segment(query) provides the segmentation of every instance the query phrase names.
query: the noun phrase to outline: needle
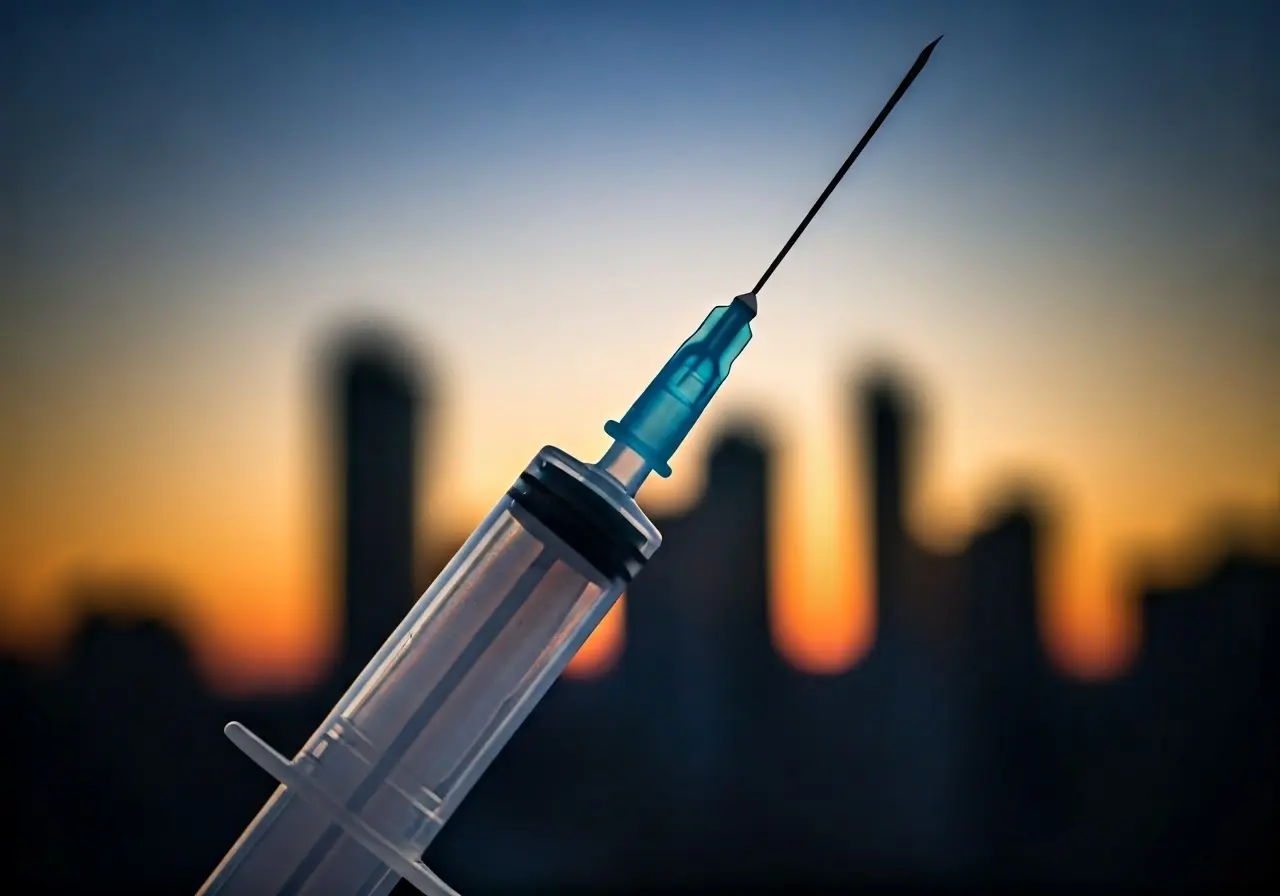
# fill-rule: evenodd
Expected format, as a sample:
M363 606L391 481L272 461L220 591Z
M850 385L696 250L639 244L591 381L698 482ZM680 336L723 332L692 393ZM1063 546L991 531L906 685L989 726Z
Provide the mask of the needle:
M922 50L911 68L842 166L817 200L752 290L750 294L757 295L796 242L904 94L927 63L934 48L941 39L941 35Z

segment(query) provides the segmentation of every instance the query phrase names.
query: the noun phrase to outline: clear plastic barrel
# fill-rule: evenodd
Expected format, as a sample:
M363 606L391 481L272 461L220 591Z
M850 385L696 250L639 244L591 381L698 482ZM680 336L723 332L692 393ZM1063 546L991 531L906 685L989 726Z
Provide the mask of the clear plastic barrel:
M295 758L292 767L403 855L420 856L465 795L616 601L627 581L603 573L509 492L488 515L390 637ZM200 892L209 896L278 896L321 893L367 896L388 892L397 876L345 834L341 826L282 786ZM616 480L554 448L544 448L526 472L552 467L590 489L637 533L638 552L646 559L658 548L662 537Z

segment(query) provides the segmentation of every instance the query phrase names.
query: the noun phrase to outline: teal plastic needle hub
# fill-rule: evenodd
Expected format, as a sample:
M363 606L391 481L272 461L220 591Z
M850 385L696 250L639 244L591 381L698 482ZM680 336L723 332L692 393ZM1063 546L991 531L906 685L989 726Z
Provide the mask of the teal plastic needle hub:
M698 328L677 350L620 421L609 421L603 429L616 442L624 444L640 455L656 474L665 478L672 473L668 461L681 444L729 373L732 364L752 337L750 323L757 313L756 295L749 293L737 297L728 305L715 307Z

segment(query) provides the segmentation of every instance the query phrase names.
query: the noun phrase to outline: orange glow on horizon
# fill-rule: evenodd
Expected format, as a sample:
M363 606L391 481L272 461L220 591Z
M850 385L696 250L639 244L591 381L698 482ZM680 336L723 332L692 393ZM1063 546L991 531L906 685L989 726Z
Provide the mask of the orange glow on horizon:
M332 640L331 617L306 611L302 603L244 598L233 604L200 599L173 606L132 608L135 613L157 611L192 639L199 665L223 692L240 693L261 689L287 689L305 685L326 667ZM773 638L780 652L797 668L816 674L837 673L857 663L873 642L875 622L865 564L850 551L838 552L819 542L805 545L800 525L781 530L774 558ZM1080 538L1047 547L1043 587L1047 602L1042 612L1042 631L1047 651L1065 671L1085 679L1101 679L1123 672L1139 643L1138 625L1127 610L1129 597L1096 548ZM1 646L8 652L36 658L56 656L75 622L73 609L58 601L7 600L0 621ZM566 674L580 678L604 674L615 666L625 642L625 594L570 663ZM284 584L289 577L301 582L300 568L277 574L274 589L245 590L245 583L267 571L262 567L232 578L205 570L200 595L219 593L214 583L222 579L228 592L256 595L299 591ZM302 590L314 594L318 577L307 575L312 587ZM118 608L123 615L130 615L131 608Z
M625 603L626 597L625 592L618 600L575 656L566 669L565 674L574 678L588 678L604 674L613 669L620 658L625 642Z
M160 582L181 583L172 606L117 608L120 612L160 613L191 638L199 664L223 691L242 692L256 688L283 689L304 685L322 671L330 655L335 617L309 609L315 596L327 593L322 569L316 569L317 545L308 539L238 537L228 528L220 538L205 537L185 544L173 532L169 541L100 547L96 557L113 562L102 567L156 571ZM779 652L798 668L816 674L839 672L858 662L873 641L875 623L863 537L856 515L841 514L832 489L800 489L793 466L783 461L774 529L772 633ZM1064 670L1088 680L1122 673L1137 648L1140 633L1112 549L1097 532L1087 538L1079 527L1044 548L1042 630L1046 649ZM53 597L78 565L74 551L31 550L25 564L8 563L9 570L26 574L8 579L0 630L5 651L34 657L55 655L75 623L76 609ZM567 673L577 678L603 674L615 666L625 640L625 595L571 662ZM289 601L264 598L275 594L295 595ZM186 582L199 583L189 594Z
M1089 539L1081 532L1072 532L1060 543L1047 546L1042 564L1042 590L1047 604L1041 608L1041 631L1046 650L1058 665L1084 680L1102 680L1122 674L1133 660L1139 646L1137 622L1127 610L1132 597L1121 585L1117 563L1108 560L1098 541Z
M70 495L46 505L64 504L61 515L74 522L54 544L8 519L0 529L5 579L0 585L0 649L33 658L56 656L76 622L77 608L68 604L67 586L78 581L99 582L92 572L140 571L159 585L160 605L104 608L126 614L159 614L190 638L199 666L224 693L301 687L323 672L331 653L337 621L330 589L328 521L304 484L315 470L310 455L282 484L266 481L258 499L239 492L235 506L193 493L150 524L136 517L105 530L83 513L76 517ZM828 438L817 459L778 449L772 530L772 635L779 652L797 668L816 674L840 672L859 661L873 642L875 623L857 477L835 440ZM1073 527L1052 534L1042 559L1042 636L1048 653L1065 671L1088 680L1122 673L1139 645L1139 627L1119 562L1134 521L1075 510L1067 516ZM620 600L570 664L568 674L579 678L605 673L616 664L625 640L625 598ZM432 523L431 529L448 530L460 517ZM975 522L961 514L953 526L960 532ZM257 517L239 512L244 505L259 507ZM694 475L671 495L686 494Z
M772 592L775 596L771 609L773 638L779 652L798 669L814 674L840 673L859 661L872 644L875 623L859 521L836 496L855 493L845 466L831 458L806 466L804 451L781 451L776 491L776 519L772 522ZM815 468L828 473L821 484L805 481ZM823 440L835 448L834 439Z

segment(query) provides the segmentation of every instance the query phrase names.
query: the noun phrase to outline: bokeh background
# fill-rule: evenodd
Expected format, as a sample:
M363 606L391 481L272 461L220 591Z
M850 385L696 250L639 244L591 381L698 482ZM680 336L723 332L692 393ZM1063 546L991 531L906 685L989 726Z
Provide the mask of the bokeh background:
M465 892L759 882L1052 888L1205 885L1274 879L1280 867L1280 71L1274 3L1168 2L530 3L27 3L0 11L0 635L5 721L6 876L24 889L195 892L273 785L220 734L238 718L286 754L299 746L464 537L546 442L592 461L608 446L600 425L618 415L704 315L753 283L925 44L945 31L933 60L764 292L754 338L698 431L640 499L667 537L662 550L429 850L428 860Z

